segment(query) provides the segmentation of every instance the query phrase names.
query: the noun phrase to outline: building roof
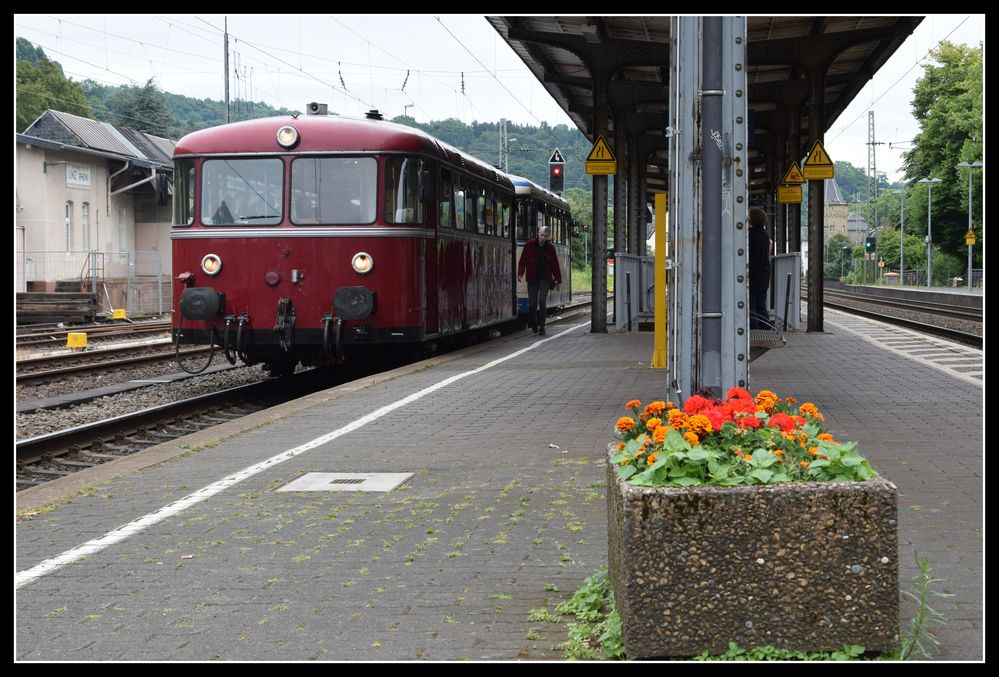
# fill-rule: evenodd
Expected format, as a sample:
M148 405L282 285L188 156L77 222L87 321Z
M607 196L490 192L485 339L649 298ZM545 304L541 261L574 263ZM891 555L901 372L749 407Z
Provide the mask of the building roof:
M173 164L172 156L175 143L171 140L119 126L55 110L47 110L27 128L22 136L54 142L64 147L87 153L117 157L141 166L171 168Z
M827 205L838 205L847 204L847 201L844 197L834 177L833 179L825 179L824 183L825 203Z

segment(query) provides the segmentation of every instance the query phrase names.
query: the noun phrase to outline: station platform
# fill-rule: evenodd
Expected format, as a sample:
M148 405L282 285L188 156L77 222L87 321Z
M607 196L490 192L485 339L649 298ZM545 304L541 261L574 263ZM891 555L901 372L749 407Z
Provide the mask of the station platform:
M608 563L604 459L626 401L668 399L665 370L651 370L652 332L590 334L588 317L550 324L545 338L526 332L315 394L17 495L15 574L15 661L481 661L560 660L567 624L531 620L531 612L567 600L586 578ZM925 359L939 341L894 328L894 340L864 329L864 320L827 311L824 333L788 333L786 346L763 353L750 364L751 392L765 388L817 404L837 439L855 440L876 470L899 487L899 552L902 589L911 589L917 570L914 552L927 557L940 590L954 595L929 601L947 622L932 629L942 644L932 652L938 660L983 661L983 375ZM281 491L308 473L401 473L412 476L390 491L329 491L368 484L367 477L326 477L317 491ZM914 606L904 599L901 618L906 626Z

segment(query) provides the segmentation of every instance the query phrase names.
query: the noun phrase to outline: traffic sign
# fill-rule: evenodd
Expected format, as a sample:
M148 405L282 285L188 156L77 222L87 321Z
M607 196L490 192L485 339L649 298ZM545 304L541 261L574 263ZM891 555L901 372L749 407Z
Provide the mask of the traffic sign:
M777 191L778 204L802 204L802 189L800 185L779 185Z
M586 159L585 164L585 173L604 175L617 173L616 159L611 149L602 135L598 137Z
M976 237L975 233L973 229L969 229L966 233L966 245L970 246L974 246L976 243Z
M803 169L804 178L808 180L821 180L834 178L834 165L831 159L826 152L820 141L816 140L808 154Z
M564 164L565 161L562 155L558 149L555 149L548 162L550 164Z
M780 183L785 184L804 184L806 181L797 162L793 162L791 166L788 169Z

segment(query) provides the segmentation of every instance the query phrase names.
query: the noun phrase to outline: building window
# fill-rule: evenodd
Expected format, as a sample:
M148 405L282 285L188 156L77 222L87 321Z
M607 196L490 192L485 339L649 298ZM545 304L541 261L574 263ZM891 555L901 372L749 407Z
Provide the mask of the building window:
M73 201L67 201L65 205L65 224L66 244L65 249L67 253L72 252L73 240Z
M84 202L81 206L81 217L82 239L83 250L88 251L90 250L89 236L89 203Z

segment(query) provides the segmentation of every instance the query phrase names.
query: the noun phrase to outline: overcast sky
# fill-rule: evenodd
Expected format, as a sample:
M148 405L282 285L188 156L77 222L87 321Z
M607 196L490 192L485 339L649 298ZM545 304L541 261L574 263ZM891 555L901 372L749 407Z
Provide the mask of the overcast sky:
M406 113L423 122L454 117L466 122L494 122L504 117L518 124L573 124L482 15L287 15L228 15L230 56L230 98L240 97L301 111L309 101L326 102L334 113L356 116L374 106L390 117ZM15 14L15 36L29 39L62 65L67 75L77 81L89 78L109 85L142 84L152 76L162 90L198 98L223 99L223 15L39 15ZM974 45L984 41L985 15L929 15L826 133L826 149L833 160L843 160L867 169L868 110L874 109L877 139L877 168L892 180L901 179L901 155L919 130L911 114L911 92L929 52L942 40Z

